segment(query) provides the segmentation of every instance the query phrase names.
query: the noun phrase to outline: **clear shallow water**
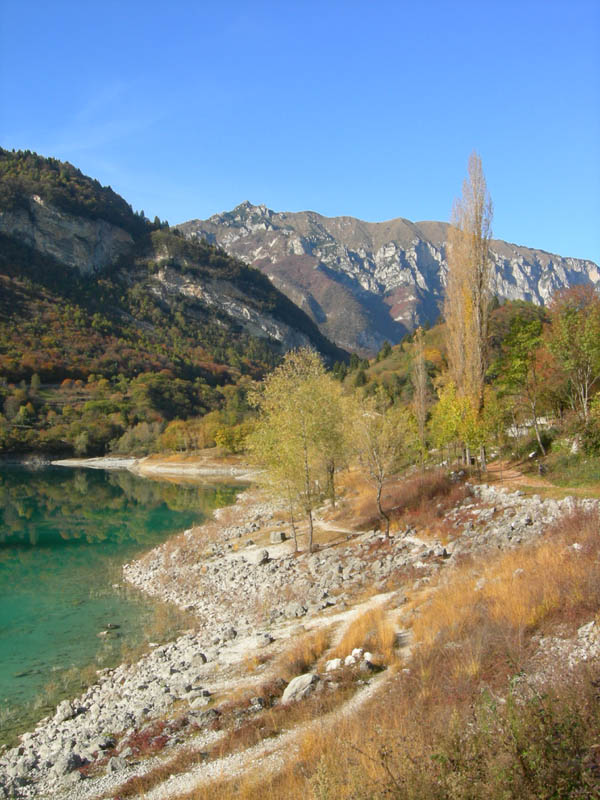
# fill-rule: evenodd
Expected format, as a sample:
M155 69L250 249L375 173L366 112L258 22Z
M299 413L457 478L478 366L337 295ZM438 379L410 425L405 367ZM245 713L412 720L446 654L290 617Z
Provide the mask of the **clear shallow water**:
M135 650L147 641L169 638L184 622L176 610L154 602L121 582L120 566L127 560L167 539L169 535L199 522L215 508L232 503L239 488L225 485L180 485L150 481L126 472L57 468L34 470L19 468L0 468L0 741L12 739L14 734L45 714L62 697L76 694L97 668L116 665L127 651ZM111 624L118 626L107 636L97 636Z

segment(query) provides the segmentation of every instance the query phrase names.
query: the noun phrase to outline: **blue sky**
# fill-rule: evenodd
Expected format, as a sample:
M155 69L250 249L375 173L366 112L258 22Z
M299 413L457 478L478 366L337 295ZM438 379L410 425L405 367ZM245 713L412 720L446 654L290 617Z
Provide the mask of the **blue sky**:
M213 2L86 2L0 0L0 144L6 148L29 149L68 161L123 195L135 208L174 223L227 210L246 199L282 211L311 209L330 216L345 214L372 221L395 218L448 220L473 148L480 153L495 209L494 233L498 238L600 263L600 0L526 0L387 2L231 1L219 7Z

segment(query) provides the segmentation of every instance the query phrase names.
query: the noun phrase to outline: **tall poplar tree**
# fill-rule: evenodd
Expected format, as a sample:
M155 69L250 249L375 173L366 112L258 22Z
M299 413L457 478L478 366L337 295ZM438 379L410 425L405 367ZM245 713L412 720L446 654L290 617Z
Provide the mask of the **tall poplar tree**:
M484 381L488 363L488 339L489 311L491 296L491 263L489 245L491 236L492 204L488 191L479 155L473 151L468 162L468 176L463 183L462 196L455 201L447 240L446 255L448 268L444 309L447 331L447 348L450 376L454 381L459 395L469 400L477 416L481 415L484 403Z
M413 396L413 403L418 429L421 454L421 463L423 464L426 448L427 395L427 372L425 362L424 351L423 330L420 326L415 333L415 350L412 370Z

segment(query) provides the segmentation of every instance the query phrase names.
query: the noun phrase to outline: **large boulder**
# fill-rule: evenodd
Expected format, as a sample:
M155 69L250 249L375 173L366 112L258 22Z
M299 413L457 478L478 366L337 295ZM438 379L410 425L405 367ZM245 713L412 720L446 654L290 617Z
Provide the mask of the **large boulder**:
M248 563L256 566L260 566L268 563L270 559L269 555L268 550L264 549L256 549L258 550L251 551L246 554L245 557Z
M294 702L302 699L312 692L319 681L319 676L315 673L306 673L295 678L289 683L284 692L282 698L282 703Z
M291 619L300 617L304 616L307 612L307 607L303 605L298 602L292 601L285 606L284 613L286 617Z

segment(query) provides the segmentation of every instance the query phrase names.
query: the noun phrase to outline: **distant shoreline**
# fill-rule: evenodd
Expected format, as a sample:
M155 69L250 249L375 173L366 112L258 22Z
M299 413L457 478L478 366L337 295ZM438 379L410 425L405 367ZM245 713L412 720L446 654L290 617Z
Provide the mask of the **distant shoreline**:
M139 460L132 457L128 458L124 457L97 457L93 458L69 458L49 461L51 466L77 467L81 467L97 469L114 469L118 470L125 469L129 469Z
M218 458L207 458L203 456L194 458L184 457L179 458L170 456L150 456L141 458L104 456L92 458L71 458L48 461L49 465L76 468L83 468L117 470L127 470L144 477L167 477L202 478L220 477L245 481L252 481L256 473L247 465L240 461L233 463L227 463Z

